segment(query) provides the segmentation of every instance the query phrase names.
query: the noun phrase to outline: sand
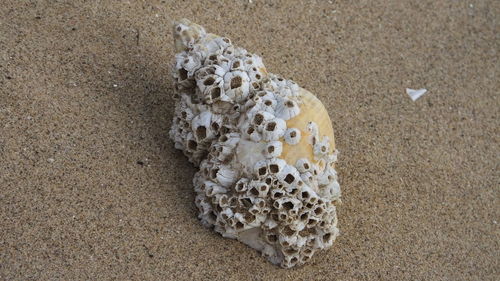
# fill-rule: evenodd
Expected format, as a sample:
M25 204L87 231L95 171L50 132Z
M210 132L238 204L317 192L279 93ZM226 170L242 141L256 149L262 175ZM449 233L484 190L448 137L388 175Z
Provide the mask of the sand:
M0 280L377 280L496 280L500 277L499 82L499 0L474 1L288 1L236 0L203 4L186 1L2 1L0 15ZM262 56L269 71L291 78L323 100L331 116L340 153L338 167L344 202L338 211L341 234L331 250L318 253L309 265L290 270L281 269L267 262L258 253L237 241L226 239L201 226L196 217L191 180L195 170L167 137L173 111L172 88L169 65L173 55L171 21L185 16ZM413 103L404 89L426 88L429 92Z

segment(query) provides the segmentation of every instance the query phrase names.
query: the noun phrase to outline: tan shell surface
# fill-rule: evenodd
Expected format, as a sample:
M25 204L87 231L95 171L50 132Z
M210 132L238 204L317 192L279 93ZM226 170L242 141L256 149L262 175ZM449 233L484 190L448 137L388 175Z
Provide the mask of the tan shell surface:
M285 160L290 164L294 165L298 159L306 158L312 162L317 163L314 159L313 150L311 143L311 133L307 130L307 126L310 121L317 123L320 138L327 136L330 142L330 152L335 151L334 136L331 120L326 109L320 100L312 93L300 87L301 102L300 107L300 114L291 119L286 122L288 128L298 128L301 132L301 138L298 144L294 145L290 145L283 141L283 150L280 158Z

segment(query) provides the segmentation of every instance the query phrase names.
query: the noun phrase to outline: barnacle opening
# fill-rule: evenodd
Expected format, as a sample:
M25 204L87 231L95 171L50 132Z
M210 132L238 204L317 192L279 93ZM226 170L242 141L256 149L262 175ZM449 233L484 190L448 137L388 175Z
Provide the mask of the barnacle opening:
M276 123L274 122L269 122L266 127L266 130L269 131L274 131L276 128Z
M285 182L289 184L293 183L295 179L295 177L291 174L287 174L287 175L284 179Z
M216 80L212 77L208 77L208 78L204 80L204 85L206 86L213 85L215 81Z
M279 166L275 164L271 164L269 167L271 173L275 174L279 172Z
M196 141L192 140L191 139L188 143L188 148L191 150L196 150L198 143Z
M188 77L188 73L184 68L180 68L182 69L179 69L179 77L181 81L184 80L186 80Z
M198 127L197 127L196 131L196 135L198 139L205 139L207 135L207 131L205 126L200 126Z
M258 166L258 176L262 177L261 178L266 175L267 175L267 168L264 164L263 166Z
M253 123L257 125L261 125L264 119L264 116L262 114L258 113L259 114L256 114L254 118Z
M214 99L219 98L221 95L221 89L218 87L214 87L211 91L211 98Z
M231 83L230 85L231 89L233 89L241 87L243 82L241 76L236 76L231 79Z

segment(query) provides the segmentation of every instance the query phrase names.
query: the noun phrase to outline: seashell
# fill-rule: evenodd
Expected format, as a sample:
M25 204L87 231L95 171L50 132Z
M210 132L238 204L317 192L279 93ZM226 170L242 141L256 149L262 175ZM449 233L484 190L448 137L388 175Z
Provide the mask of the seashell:
M195 204L199 210L198 217L203 225L212 228L224 237L236 239L259 251L271 262L286 268L297 266L310 261L316 251L330 247L338 234L335 204L340 201L340 187L334 167L337 158L332 125L326 109L314 95L291 81L274 74L268 73L260 57L232 44L229 39L208 33L200 26L183 19L174 24L175 49L177 53L172 69L177 99L172 125L169 134L175 145L200 169L195 175L193 183L196 194Z
M301 131L296 128L289 128L285 131L284 138L285 142L290 145L295 145L299 143L301 138Z

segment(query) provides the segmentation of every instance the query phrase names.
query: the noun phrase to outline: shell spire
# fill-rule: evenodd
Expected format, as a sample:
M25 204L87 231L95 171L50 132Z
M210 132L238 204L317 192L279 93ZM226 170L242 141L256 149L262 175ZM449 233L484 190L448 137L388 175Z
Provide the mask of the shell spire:
M337 153L335 149L333 130L327 110L315 96L295 83L268 72L260 57L232 44L230 39L206 32L204 28L183 18L173 26L176 53L172 71L177 101L170 136L176 145L199 170L193 179L194 189L197 195L195 203L199 211L198 216L204 226L210 227L225 237L236 239L259 251L272 263L288 268L303 264L310 260L316 251L330 247L338 235L336 206L340 201L340 190L334 165Z

